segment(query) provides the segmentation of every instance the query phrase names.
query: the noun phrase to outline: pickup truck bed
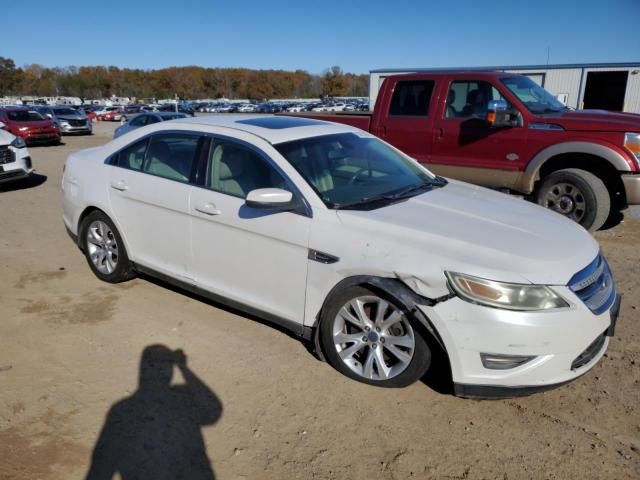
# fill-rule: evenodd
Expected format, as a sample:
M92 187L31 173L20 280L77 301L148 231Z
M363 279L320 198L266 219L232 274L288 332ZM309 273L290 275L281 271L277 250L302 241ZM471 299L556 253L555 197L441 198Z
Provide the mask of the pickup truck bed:
M370 131L372 115L371 113L364 113L348 112L342 113L338 112L314 113L305 113L298 114L294 113L286 113L287 116L303 116L306 118L310 118L319 120L328 121L349 125L365 131Z

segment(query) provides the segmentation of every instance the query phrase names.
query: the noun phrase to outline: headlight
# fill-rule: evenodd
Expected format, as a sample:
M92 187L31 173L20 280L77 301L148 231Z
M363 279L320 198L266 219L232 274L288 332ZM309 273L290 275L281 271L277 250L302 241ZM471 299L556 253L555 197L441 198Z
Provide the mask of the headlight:
M29 127L19 127L18 131L19 130L20 131L24 131L28 130Z
M60 121L60 126L64 127L68 127L71 125L66 121Z
M625 133L624 147L626 148L634 155L639 168L640 168L640 133Z
M10 145L18 149L26 147L26 144L24 140L20 137L16 137L11 143Z
M565 300L546 286L540 285L506 283L489 280L453 272L445 272L452 287L461 298L470 302L502 309L524 311L544 310L567 307L570 306Z

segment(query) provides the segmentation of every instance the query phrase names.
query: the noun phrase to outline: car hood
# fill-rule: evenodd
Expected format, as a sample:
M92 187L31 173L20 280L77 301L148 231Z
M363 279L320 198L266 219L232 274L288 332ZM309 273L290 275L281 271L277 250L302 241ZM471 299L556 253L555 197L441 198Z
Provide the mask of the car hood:
M568 111L558 115L550 115L540 116L536 121L543 123L553 124L562 126L565 130L580 131L632 132L640 132L640 115L628 113L624 113L601 110L577 110L575 111Z
M60 120L86 120L86 116L79 114L75 115L71 114L66 114L64 115L56 115L56 118Z
M12 134L2 129L0 129L0 145L7 145L11 143L16 137Z
M53 121L50 119L44 119L46 120L29 121L25 122L15 121L10 121L10 125L12 129L18 129L24 127L31 128L29 129L36 128L42 128L53 127Z
M558 214L531 203L480 187L451 180L449 184L398 203L370 211L338 210L339 220L367 238L364 255L384 261L379 263L389 265L399 277L415 275L428 284L442 282L444 271L454 271L500 281L554 285L566 285L572 276L595 258L599 250L598 244L582 227Z

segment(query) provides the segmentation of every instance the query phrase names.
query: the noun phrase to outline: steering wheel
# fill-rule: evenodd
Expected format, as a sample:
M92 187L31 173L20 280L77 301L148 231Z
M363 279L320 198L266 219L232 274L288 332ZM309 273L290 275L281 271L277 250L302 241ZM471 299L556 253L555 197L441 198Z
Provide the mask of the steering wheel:
M350 178L347 183L347 185L352 185L360 175L362 172L366 171L370 171L369 167L360 167Z

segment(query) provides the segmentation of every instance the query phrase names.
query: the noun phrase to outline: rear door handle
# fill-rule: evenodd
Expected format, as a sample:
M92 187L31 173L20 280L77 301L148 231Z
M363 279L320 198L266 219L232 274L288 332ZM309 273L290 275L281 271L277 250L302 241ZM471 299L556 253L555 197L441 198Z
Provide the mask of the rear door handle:
M205 203L207 204L201 204L194 207L196 211L200 212L207 215L217 215L221 213L220 210L218 210L214 204L210 203Z
M120 181L116 181L111 183L111 186L112 188L120 191L124 191L128 189L128 187L125 181L121 180Z
M444 132L443 128L435 128L435 137L436 139L440 139L443 138L444 134Z

